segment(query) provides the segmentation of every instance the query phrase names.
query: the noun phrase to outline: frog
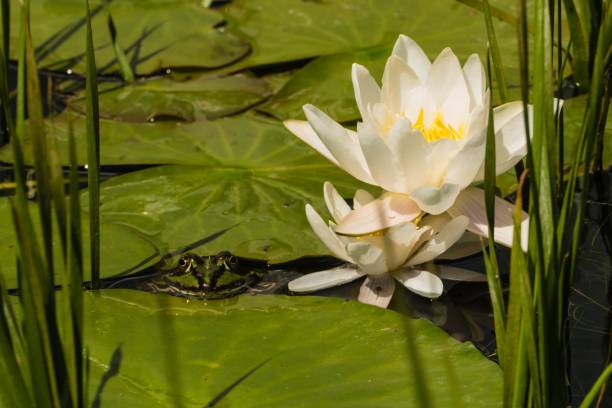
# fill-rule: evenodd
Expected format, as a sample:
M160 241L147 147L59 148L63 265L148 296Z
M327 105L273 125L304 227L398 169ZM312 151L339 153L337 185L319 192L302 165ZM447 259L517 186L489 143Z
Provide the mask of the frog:
M244 292L250 287L258 282L265 274L265 269L255 267L242 262L229 252L225 251L211 256L201 256L190 253L185 254L180 257L175 268L163 271L151 279L143 283L143 289L157 293L166 293L171 295L193 299L217 299L231 297Z

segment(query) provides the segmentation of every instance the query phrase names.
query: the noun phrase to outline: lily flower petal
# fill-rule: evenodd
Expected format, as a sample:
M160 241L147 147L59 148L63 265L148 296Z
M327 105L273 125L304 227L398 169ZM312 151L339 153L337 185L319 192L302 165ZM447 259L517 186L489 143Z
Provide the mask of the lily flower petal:
M385 253L383 249L374 246L366 242L350 242L346 247L347 252L351 258L353 263L357 264L360 268L360 270L369 275L378 275L386 273L388 269L386 264Z
M387 308L393 295L395 288L395 281L387 274L375 277L367 276L360 289L358 297L359 302L383 308Z
M485 274L476 272L462 268L459 268L441 264L436 266L438 275L441 279L454 281L477 282L486 282L487 278Z
M289 290L293 292L309 292L329 288L347 283L357 279L365 274L353 265L346 265L319 272L310 273L303 276L290 282L288 286Z
M368 204L369 203L375 200L374 196L370 193L368 191L359 189L355 193L353 200L353 205L354 209L356 209Z
M414 129L407 118L397 120L389 132L388 137L388 147L395 157L399 158L398 163L407 186L414 186L422 184L422 180L426 179L429 171L428 163L432 152L432 148L428 142L423 138L419 131Z
M462 72L458 70L457 75L460 78L453 83L450 88L445 91L446 95L446 98L440 107L446 122L457 128L459 128L470 112L471 98L469 89ZM459 61L456 60L458 66L454 66L455 69L460 68Z
M430 298L437 298L443 293L443 284L439 277L429 271L412 269L405 269L394 273L392 276L405 286L409 290L422 296Z
M407 222L414 220L421 212L419 208L413 200L407 195L394 193L384 193L380 198L373 201L354 210L342 219L335 229L337 233L348 235L364 235L369 234Z
M484 190L475 187L471 187L466 189L460 194L455 203L448 211L451 216L456 217L461 215L469 217L467 229L472 232L481 236L488 237L488 225L486 213ZM495 212L494 241L508 247L512 247L513 237L513 222L514 206L510 203L498 197L495 197ZM523 250L527 250L528 230L529 219L527 214L523 212L521 227L521 246Z
M393 48L392 54L396 55L406 62L416 74L422 83L425 83L428 76L431 65L430 60L418 44L410 38L402 34L400 35Z
M417 203L419 208L428 213L436 215L444 212L451 206L452 206L460 192L460 187L456 184L443 184L439 189L431 186L425 186L418 188L410 193L410 197Z
M417 228L413 223L408 222L392 227L384 234L384 238L379 240L384 246L388 270L394 270L403 265L419 246L433 235L433 230L429 227L425 227Z
M340 222L351 210L350 206L346 202L339 194L333 185L329 182L324 182L324 196L325 202L329 211L333 218L336 223Z
M449 91L454 89L460 83L467 88L461 66L458 59L450 48L446 48L441 51L432 64L426 82L427 87L437 106L441 108L449 95Z
M340 168L340 165L337 160L323 143L312 127L307 121L291 120L283 121L284 126L300 139L313 148L327 159Z
M396 55L392 55L388 59L386 63L382 81L383 86L381 92L381 100L393 114L400 114L402 110L402 94L412 91L413 89L421 86L421 82L416 74L405 61Z
M452 220L452 218L448 213L443 213L438 215L426 214L422 219L419 225L422 227L427 225L433 229L434 234L438 234L446 225L446 224Z
M522 101L515 101L499 106L494 109L494 120L496 143L496 174L501 174L515 166L527 153L526 136ZM529 104L528 109L529 123L533 124L533 107Z
M303 109L310 124L322 142L337 161L340 167L358 179L367 183L373 184L373 180L369 173L367 165L356 136L353 132L346 129L336 122L323 112L311 105L305 105Z
M483 100L486 89L486 73L478 55L479 54L471 54L463 67L463 71L469 88L472 99L472 103L470 107L472 109L480 105L480 106L484 105L484 100Z
M387 145L374 128L360 121L357 126L357 132L360 146L366 161L369 172L376 183L388 191L401 192L407 192L402 190L401 177L397 177L401 172L399 165L392 152Z
M444 228L424 245L415 255L411 257L407 264L409 267L431 261L444 252L457 242L463 234L469 222L468 218L464 216L459 216L448 222Z
M362 117L365 117L369 115L368 110L368 106L377 104L381 99L381 91L378 85L367 69L361 65L354 63L352 66L352 79L356 102Z
M480 253L484 247L488 245L487 241L482 239L482 237L469 231L465 231L461 238L450 248L439 256L438 259L445 260L454 260L463 258Z
M307 204L305 208L307 218L314 232L317 236L330 250L335 256L346 261L351 262L352 260L347 253L343 242L331 231L329 226L325 224L323 220L310 204Z

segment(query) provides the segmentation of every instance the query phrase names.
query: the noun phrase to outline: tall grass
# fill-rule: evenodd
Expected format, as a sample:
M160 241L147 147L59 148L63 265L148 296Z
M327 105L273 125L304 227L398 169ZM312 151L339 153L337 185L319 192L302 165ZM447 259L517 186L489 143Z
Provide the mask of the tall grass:
M92 287L96 289L99 285L100 273L100 232L99 213L100 191L99 187L100 179L100 145L99 112L97 81L97 75L91 25L91 14L89 4L89 0L85 0L86 14L86 66L86 105L87 109L86 116L88 155L87 153L88 172L89 212L90 236L90 263Z
M77 168L76 147L71 133L68 154L70 161L69 191L66 197L58 149L52 138L46 138L44 126L37 66L29 26L29 0L20 4L20 40L18 46L17 120L14 126L8 102L6 19L2 19L2 55L0 59L0 96L13 146L16 193L9 200L17 242L17 267L19 275L18 297L9 297L0 275L0 370L8 380L0 382L0 400L5 406L26 407L82 407L86 405L87 370L84 361L83 326L83 249ZM30 129L39 196L38 205L30 204L26 197L25 170L22 146L26 125ZM99 257L92 256L92 271L99 271ZM92 254L99 253L99 242L92 238ZM95 100L97 90L91 85L88 100ZM91 37L87 38L88 55L93 55ZM94 110L90 115L90 123L97 124L97 114ZM96 157L94 153L92 173L96 176ZM98 141L93 137L94 143L92 150L96 153ZM90 64L95 75L95 64L92 58ZM61 290L56 292L56 284L61 284ZM92 229L92 236L97 236L96 229ZM56 272L61 281L55 281Z
M522 189L517 192L514 244L511 255L509 297L506 305L499 292L500 281L494 256L485 257L493 307L500 363L504 373L504 406L557 407L567 405L569 400L567 376L568 344L568 299L578 256L586 202L597 143L603 139L606 115L610 101L604 94L610 87L610 68L612 45L612 14L608 2L599 2L603 6L598 10L594 2L575 0L563 1L571 34L573 72L589 92L577 147L568 176L564 175L563 124L559 103L554 103L554 91L561 88L565 61L560 50L563 26L561 2L553 0L536 0L530 9L525 0L518 0L517 36L520 60L521 89L524 108L532 102L534 113L533 123L528 123L527 108L524 117L526 129L534 128L527 140L527 154L521 186L526 182L529 193L529 249L525 254L520 247L520 210L523 204ZM486 178L488 219L493 220L494 162L494 138L488 136L487 141ZM529 50L527 15L533 15L533 51ZM485 1L485 19L488 24L491 18ZM582 184L581 192L577 189L579 176ZM602 386L603 380L599 380L594 387ZM609 367L603 375L610 375ZM490 40L495 33L489 31ZM584 404L590 404L588 396Z

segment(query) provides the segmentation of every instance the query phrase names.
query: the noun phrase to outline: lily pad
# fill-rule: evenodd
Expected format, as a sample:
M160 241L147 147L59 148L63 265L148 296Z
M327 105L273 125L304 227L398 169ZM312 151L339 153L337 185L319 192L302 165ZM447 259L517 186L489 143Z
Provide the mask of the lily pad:
M115 223L101 218L101 277L106 278L126 274L150 265L160 259L158 249L145 237L129 226ZM8 198L0 198L0 219L4 220L0 226L0 257L3 261L0 273L9 288L17 288L16 257L17 253L16 242ZM88 218L82 220L83 237L84 263L88 271L89 259L89 227ZM59 236L54 241L56 270L60 271L62 267L60 262L61 256ZM31 203L31 212L35 230L41 231L37 206ZM59 272L56 277L56 282L61 281ZM84 277L88 281L88 276Z
M124 50L136 74L144 75L168 68L215 68L229 64L243 57L249 50L249 44L225 30L214 28L224 22L221 15L194 2L162 2L154 0L123 0L111 2L108 6L117 30L119 44ZM41 68L63 71L68 69L82 74L85 69L85 10L83 1L67 0L31 0L31 30L37 57ZM92 2L94 43L98 71L102 74L118 73L119 70L108 27L107 12L100 1ZM11 44L18 44L19 9L17 0L11 0ZM17 47L11 47L11 59L17 59Z
M375 78L382 78L384 65L392 50L391 45L371 50L354 53L347 53L321 57L316 59L297 72L277 93L264 104L256 109L274 116L281 120L305 118L302 108L305 104L312 104L323 110L337 121L346 122L357 120L360 116L355 100L351 76L351 65L356 62L367 67Z
M242 74L216 78L202 76L193 80L177 81L167 78L160 78L140 81L129 85L111 84L100 89L99 101L101 118L112 119L131 122L151 122L161 118L183 121L209 120L238 113L263 100L271 94L271 89L264 80ZM84 113L86 108L85 98L82 93L67 102L73 110Z
M210 255L226 249L239 256L279 263L307 256L328 255L327 250L313 234L304 214L304 205L310 203L323 212L322 186L324 181L332 181L347 198L358 188L365 187L307 146L277 122L251 117L234 117L209 122L149 124L101 121L101 155L103 164L174 164L124 174L104 182L101 187L101 213L108 222L129 226L150 239L157 247L172 252L180 250L210 235L228 229L221 237L192 250L195 254ZM67 124L57 119L55 128L48 127L49 135L55 137L61 152L67 151ZM80 163L85 163L86 155L85 131L82 116L75 128ZM2 156L11 156L4 147ZM27 154L26 161L31 163L31 155ZM31 150L26 144L25 151Z
M221 301L191 302L176 298L130 291L104 291L85 295L86 342L90 351L92 396L115 350L121 345L122 357L118 374L109 380L102 395L102 406L161 407L175 406L179 400L183 407L202 407L245 375L215 407L336 407L340 405L354 407L417 407L415 380L417 375L424 377L429 389L433 407L457 407L456 395L460 395L464 406L488 408L502 406L502 377L500 368L480 354L472 344L457 342L427 320L412 320L414 339L418 346L424 369L423 373L412 373L404 330L405 318L397 313L343 300L316 297L244 296ZM449 367L455 372L449 376Z
M286 0L264 1L235 0L223 9L228 21L229 28L244 35L252 44L253 52L230 69L237 69L247 67L291 61L339 53L352 52L391 43L402 33L411 36L428 51L436 54L443 48L450 45L459 55L466 56L471 53L485 51L487 42L484 21L481 13L456 1L446 0L431 1L427 0L386 0L383 4L375 0L355 0L349 1L327 0L302 1ZM498 39L505 57L510 64L515 63L515 28L509 24L496 22Z
M177 251L215 232L229 229L219 238L192 251L198 254L213 254L227 249L236 255L278 263L306 256L328 254L327 250L313 234L304 215L304 205L310 203L322 210L322 181L331 181L348 197L357 189L364 186L325 160L278 124L252 119L239 118L223 120L209 128L197 124L183 125L171 136L165 136L182 149L190 152L182 157L178 147L173 148L158 141L150 141L169 157L174 156L192 165L161 166L119 176L103 183L101 191L101 212L115 222L129 225L147 235L161 247Z

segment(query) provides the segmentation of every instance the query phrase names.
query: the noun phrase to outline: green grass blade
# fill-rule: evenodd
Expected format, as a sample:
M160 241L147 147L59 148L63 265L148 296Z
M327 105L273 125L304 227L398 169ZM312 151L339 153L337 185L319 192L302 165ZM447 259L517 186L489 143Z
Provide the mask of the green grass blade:
M108 10L108 26L112 41L115 54L120 70L121 74L123 78L126 82L133 82L135 78L132 68L123 49L119 43L117 33L116 27L111 14Z
M513 248L511 253L510 270L509 272L510 278L508 298L508 306L505 333L514 333L519 335L506 336L505 348L506 354L503 362L504 386L504 406L516 406L517 401L524 402L528 381L527 373L525 369L525 345L526 341L522 323L522 306L520 290L521 290L521 272L516 269L525 266L519 262L517 251L521 253L520 242L518 242L518 249ZM526 173L523 173L517 192L517 197L516 207L522 206L521 193ZM513 244L517 245L513 237Z
M503 103L507 102L507 83L505 77L503 64L500 50L494 28L491 11L491 8L488 0L483 0L483 11L489 46L497 83L497 89L499 93L500 99Z
M577 81L582 89L589 89L590 76L589 75L589 47L590 17L589 8L583 0L563 0L567 23L569 27L572 44L572 65Z
M25 48L27 104L28 122L32 139L32 145L34 161L34 167L36 172L38 197L42 230L42 238L45 257L45 270L49 272L42 277L44 287L54 287L53 275L54 267L52 243L53 239L52 202L51 168L47 157L48 147L45 131L38 74L29 25L29 1L25 1L24 6L26 17L24 21L25 27Z
M91 15L88 0L85 1L86 19L86 30L87 34L86 41L86 60L87 64L86 73L86 99L87 113L86 117L87 127L88 153L88 181L89 203L90 237L90 254L91 264L90 264L92 287L99 288L100 268L100 242L99 209L100 193L99 189L100 177L100 155L99 114L97 80L96 67L91 22Z
M593 403L598 394L599 390L606 382L612 373L612 363L606 367L606 368L597 379L581 403L579 408L589 408Z
M0 146L8 142L8 134L9 135L14 134L12 120L12 115L10 111L10 102L8 92L8 68L10 48L10 0L0 0L0 22L1 26L0 33L2 37L0 41L0 104L2 108L0 124L2 124L6 129L0 129ZM9 130L7 135L4 130Z
M10 0L0 0L0 9L2 29L2 43L1 43L3 54L4 61L4 65L7 66L9 61L10 49Z
M74 357L74 375L76 379L73 390L76 395L76 406L84 406L84 393L83 346L83 294L82 290L83 282L83 249L81 225L80 200L76 146L72 128L69 129L69 137L70 178L69 189L69 201L70 207L68 223L69 227L68 267L70 280L69 289L69 296L71 308L71 317Z
M534 112L533 165L532 174L538 181L539 188L538 196L533 199L538 202L538 211L533 215L539 219L542 235L547 238L541 241L541 252L529 254L539 262L535 286L536 303L538 319L537 324L539 359L542 393L547 403L557 397L563 390L555 390L559 384L557 375L565 375L552 368L559 360L559 350L556 335L556 307L550 305L555 303L552 294L557 292L554 286L556 280L551 275L559 272L556 254L555 191L556 181L551 169L550 159L557 156L553 141L555 137L553 110L553 61L550 7L547 0L535 0L534 74L533 98Z
M490 103L488 115L488 123L486 139L485 166L485 176L484 180L485 190L485 198L488 226L488 249L484 250L485 267L487 278L494 314L494 319L497 347L497 351L502 367L505 363L505 351L506 347L505 342L505 330L506 312L502 292L498 263L496 257L494 237L495 213L496 166L495 140L493 111ZM491 84L491 76L490 57L488 54L487 65L488 82Z
M7 406L16 406L33 407L33 402L30 398L26 381L29 376L29 372L28 367L23 350L23 339L20 332L20 323L16 321L13 305L10 300L1 274L0 275L0 371L5 373L3 381L0 382L0 402Z
M54 349L51 343L51 335L49 329L49 309L46 303L48 294L43 287L40 277L40 271L44 270L44 263L36 248L29 239L34 234L28 212L21 214L11 200L11 210L17 239L23 284L20 297L24 315L24 336L29 357L30 372L36 406L45 407L59 407L61 398L58 392L54 354Z

